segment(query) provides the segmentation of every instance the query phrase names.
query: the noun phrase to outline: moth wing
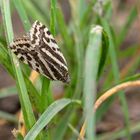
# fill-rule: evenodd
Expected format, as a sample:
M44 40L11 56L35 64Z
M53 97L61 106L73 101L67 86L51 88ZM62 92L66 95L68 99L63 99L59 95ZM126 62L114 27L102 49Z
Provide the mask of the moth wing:
M39 56L37 51L36 53L36 50L31 46L30 41L28 37L22 37L24 38L19 38L13 41L9 46L11 50L17 57L17 58L26 64L27 64L34 70L44 75L48 78L52 80L55 80L53 76L52 76L48 70L46 65L41 61L43 61L41 57L40 59L40 54Z
M67 65L66 61L57 44L53 36L50 32L47 27L40 22L39 21L35 21L29 33L31 44L39 53L48 65L48 66L50 69L50 70L54 76L56 80L59 80L65 82L69 82L69 77Z
M29 32L30 41L32 46L32 47L36 48L34 47L38 48L39 47L41 43L41 39L43 32L43 30L41 29L45 28L45 24L44 26L41 22L38 21L35 21L32 26Z
M15 39L12 43L11 42L9 46L11 50L17 57L19 59L23 62L27 64L28 64L28 60L29 60L31 59L26 57L28 57L28 53L30 49L31 45L30 47L29 39L25 37L23 38L19 38Z
M50 48L49 51L51 48L51 53L52 51L54 55L55 54L57 53L58 55L55 55L57 56L59 55L61 57L57 58L61 60L59 61L62 61L66 66L66 61L58 46L56 41L55 40L53 36L50 32L47 27L40 22L39 21L35 21L32 26L30 30L29 35L31 43L31 45L37 49L38 49L45 44L47 45L43 46L47 48L46 49Z

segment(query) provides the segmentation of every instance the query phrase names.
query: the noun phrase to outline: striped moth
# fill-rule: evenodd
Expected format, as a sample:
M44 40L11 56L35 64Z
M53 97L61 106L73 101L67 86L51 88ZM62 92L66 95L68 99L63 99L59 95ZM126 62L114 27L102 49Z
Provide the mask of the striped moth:
M57 80L61 81L65 83L69 83L70 82L70 78L68 72L67 63L56 42L53 36L47 28L47 27L40 22L39 21L35 21L32 26L28 34L25 36L24 37L15 39L10 45L10 48L12 51L17 57L19 59L26 64L27 64L34 70L42 74L48 78L52 80Z

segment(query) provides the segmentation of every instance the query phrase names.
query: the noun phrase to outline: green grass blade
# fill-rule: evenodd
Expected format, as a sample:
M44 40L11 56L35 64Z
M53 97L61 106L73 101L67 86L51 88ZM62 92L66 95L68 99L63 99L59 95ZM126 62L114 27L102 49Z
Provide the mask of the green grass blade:
M0 119L7 120L7 121L17 123L17 118L13 115L12 114L1 111L0 112Z
M36 138L36 137L40 132L51 120L56 114L66 106L71 103L72 103L72 100L68 99L62 99L58 100L52 103L45 111L40 117L33 127L32 128L25 137L25 140L29 140L33 139L32 140Z
M73 126L69 123L68 126L69 128L73 133L76 137L79 137L79 133L77 129L73 128L75 127Z
M51 98L49 97L49 98L48 97L48 96L53 96L51 95L52 94L48 92L50 91L49 88L50 84L50 80L45 77L43 77L42 80L42 87L41 92L42 106L42 111L44 111L46 109L47 105L53 101L52 97ZM53 36L55 35L55 27L56 13L55 15L56 11L55 12L56 8L56 0L51 0L51 7L50 11L51 9L50 22L50 30ZM47 97L49 99L48 100L47 99Z
M137 12L136 7L133 7L132 10L131 10L127 20L120 33L118 36L117 41L117 46L120 46L122 42L123 42L125 38L127 33L129 30L137 15Z
M24 139L21 133L20 132L16 132L18 133L16 137L16 140L24 140Z
M14 68L17 85L19 92L20 104L21 102L22 109L24 116L25 124L28 130L29 129L33 126L33 125L35 122L35 118L32 110L30 101L28 95L27 90L25 85L24 80L19 64L17 65L18 62L14 55L15 54L12 54L9 50L9 54L11 58L12 62L12 64L13 68ZM11 20L10 9L9 0L2 0L2 4L1 7L2 11L2 15L4 22L6 35L8 44L13 41L13 35L12 24Z
M70 106L67 111L63 117L62 121L61 119L57 126L54 133L53 140L57 140L55 139L60 140L62 140L66 131L67 127L68 129L68 124L70 120L71 116L70 118L70 113L71 115L73 110L74 111L71 106Z
M0 45L7 46L7 43L4 37L2 36L0 36Z
M51 12L50 25L50 30L53 35L55 35L55 29L56 15L56 0L51 0Z
M30 98L33 102L34 106L35 104L35 109L36 107L38 111L39 110L40 113L41 111L41 107L39 103L40 103L40 99L39 101L40 97L39 94L35 87L34 87L32 83L24 73L24 76L27 88ZM13 72L13 67L11 67L11 63L10 58L8 54L8 52L5 47L1 46L0 47L0 63L3 64L3 65L11 76L15 79L14 70ZM3 96L7 96L11 93L9 92L6 90L2 91L2 94L0 94L0 98L5 97ZM17 93L17 92L16 88L15 90L13 88L13 91L10 87L10 91L12 91L12 96L13 94ZM5 92L7 91L7 93ZM15 93L13 92L15 91Z
M65 22L62 12L60 8L58 8L56 9L57 13L56 11L56 17L58 25L58 29L60 32L63 39L65 48L62 48L65 55L67 55L67 57L71 56L69 59L72 57L73 53L73 51L74 51L72 46L73 46L72 38L70 38L70 34L68 32L68 28ZM69 54L71 55L68 55Z
M11 87L4 88L0 90L0 99L3 98L15 95L17 94L17 88L15 86L11 86Z
M99 66L98 75L98 79L100 77L101 73L103 70L103 68L105 64L108 52L109 44L108 36L107 35L105 31L103 31L102 34L102 43L101 54Z
M26 83L27 88L30 99L32 102L32 103L37 111L40 113L41 113L41 104L40 106L41 102L40 98L39 93L32 83L28 78L28 76L27 78L24 74L24 79Z
M29 94L31 101L35 108L38 112L41 112L42 109L40 103L42 102L40 98L39 94L35 87L33 85L31 81L30 83L30 81L25 75L25 79L26 85L28 88ZM31 26L29 19L25 10L23 6L23 1L18 0L14 0L14 4L19 14L22 21L24 27L27 32L28 32Z
M44 110L48 107L46 106L50 106L48 105L53 101L51 100L50 102L49 97L50 95L51 97L51 93L49 92L50 80L43 76L42 79L42 83L41 96L41 104L42 108L41 106L42 110L41 108L42 111L40 112L44 112Z
M0 45L0 64L1 62L2 66L3 64L6 69L10 74L11 75L14 77L13 67L11 67L11 63L10 58L8 54L8 52L6 48L4 46Z
M138 80L140 79L140 74L138 73L139 74L135 74L125 78L126 79L121 80L120 84L121 83L129 81L133 81Z
M43 23L48 23L48 19L46 18L49 18L45 16L41 13L40 12L37 7L33 4L35 2L31 1L26 0L28 1L25 0L21 0L21 3L23 3L23 5L28 14L31 18L31 19L36 20L38 20L42 22ZM50 10L45 9L46 13Z
M87 19L90 18L90 14L92 10L94 5L97 1L98 0L92 0L88 5L88 6L84 13L83 14L83 15L80 22L80 26L81 28L85 26L87 26L87 22L85 22L89 20Z
M118 83L120 79L119 76L119 68L117 62L118 64L117 60L117 57L115 48L115 44L113 40L112 35L111 29L108 24L106 20L105 19L101 19L103 25L105 30L107 33L109 37L109 44L110 44L109 48L109 52L112 66L113 73L114 77L115 83ZM122 105L122 110L124 115L127 128L127 131L126 135L129 140L131 140L131 137L129 127L129 115L127 103L125 96L126 95L122 92L120 92L119 97L121 101ZM113 101L113 97L111 100Z
M28 32L30 28L31 24L30 26L30 22L27 16L26 12L24 8L21 0L13 0L15 6L17 10L22 21L22 23L25 23L23 25L26 31Z
M93 109L93 104L95 100L96 96L96 79L97 77L100 60L101 55L102 39L102 28L101 26L97 26L93 28L92 28L90 32L88 47L87 47L85 59L85 64L84 83L84 97L85 111L85 115L87 124L86 129L86 135L87 139L91 140L95 139L95 121Z
M87 8L87 2L84 0L78 0L78 5L77 6L78 12L79 22L81 20Z

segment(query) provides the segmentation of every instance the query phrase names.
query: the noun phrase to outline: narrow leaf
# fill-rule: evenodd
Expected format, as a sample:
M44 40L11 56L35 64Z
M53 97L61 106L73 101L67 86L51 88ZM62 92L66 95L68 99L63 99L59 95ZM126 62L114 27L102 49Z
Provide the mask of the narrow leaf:
M71 103L72 103L72 100L70 99L62 99L58 100L51 104L46 110L40 117L38 120L28 133L25 137L25 140L29 140L33 139L32 140L36 138L36 137L40 132L51 120L54 116L66 106Z
M84 85L84 99L85 111L84 109L87 124L86 129L86 133L87 139L91 140L95 139L95 122L93 108L93 104L96 97L96 80L98 72L98 68L99 66L101 53L102 39L102 28L101 26L97 26L93 28L92 28L90 32L89 38L89 42L87 47L85 59L85 69L84 78L85 76Z
M9 49L9 53L12 63L12 65L14 69L17 85L19 92L20 104L21 102L22 109L24 116L25 122L27 129L30 129L35 122L35 118L32 110L30 101L28 95L24 80L19 64L18 60L16 58L13 53L12 54L10 50ZM13 33L11 17L10 12L10 7L9 0L2 0L2 4L1 6L2 12L2 16L4 21L5 29L7 40L7 44L11 43L13 40Z

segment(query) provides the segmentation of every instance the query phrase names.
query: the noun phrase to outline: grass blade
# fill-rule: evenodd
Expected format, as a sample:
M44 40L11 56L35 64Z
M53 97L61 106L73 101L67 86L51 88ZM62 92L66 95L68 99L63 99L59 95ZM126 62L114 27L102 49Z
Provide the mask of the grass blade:
M12 62L12 65L14 69L15 75L17 81L17 85L19 92L20 104L21 102L22 109L24 116L24 118L27 129L30 129L33 125L35 122L35 118L32 110L30 101L28 95L24 80L19 64L17 65L18 62L14 55L14 54L11 53L9 49L9 54L11 58ZM12 24L11 20L10 9L9 0L2 0L2 5L1 5L3 20L4 20L5 30L8 44L13 41L13 35Z
M11 87L4 88L0 90L0 98L3 98L15 95L17 95L17 88L15 86L11 86Z
M36 109L37 111L41 112L42 108L41 110L41 104L40 106L41 101L39 100L41 100L38 92L35 87L34 87L32 83L28 78L27 76L24 76L25 78L26 85L28 88L30 98L32 103ZM19 0L15 0L13 1L16 8L22 21L24 27L26 31L30 31L29 30L31 26L29 19L25 10L23 6L23 2Z
M115 83L118 83L120 81L119 74L119 69L118 65L116 52L115 48L115 44L112 37L113 36L111 30L111 29L106 20L105 19L101 19L101 21L105 30L107 33L109 37L109 44L110 44L109 48L109 52L111 60L111 61L113 72ZM126 135L129 140L131 140L131 137L129 127L129 116L127 102L125 96L125 94L124 93L120 93L119 96L120 99L122 104L122 110L124 115L127 128L127 132ZM110 103L113 101L113 98L111 99L112 101Z
M13 115L12 114L1 111L0 112L0 119L6 120L12 122L17 123L17 118Z
M13 67L11 67L11 63L9 55L7 49L2 45L0 45L0 63L5 66L3 67L6 67L6 70L14 77Z
M46 109L47 105L53 101L53 99L51 93L49 93L50 89L49 91L50 81L50 80L45 77L43 77L42 80L42 87L41 92L42 106L42 112ZM56 16L55 12L56 6L56 0L51 0L51 7L50 11L51 9L50 22L50 30L53 36L55 35L55 22ZM47 100L48 97L48 102Z
M50 26L50 30L53 35L55 35L55 28L56 14L56 0L51 0L51 13Z
M54 133L53 140L57 140L55 139L60 140L65 139L63 138L67 128L68 128L68 124L70 120L71 116L69 115L73 113L72 112L74 109L70 106L67 111L63 117L62 121L61 119L57 126Z
M58 29L60 32L63 39L64 44L65 48L62 48L62 49L64 53L67 57L68 58L70 59L72 57L73 53L73 51L74 51L72 46L73 46L72 38L70 38L70 34L68 32L67 26L64 19L62 12L63 11L59 8L55 9L57 10L56 14L56 18L58 23L59 28Z
M46 23L47 25L48 21L48 17L46 15L42 15L42 12L41 14L37 7L33 4L34 2L33 1L29 1L21 0L21 3L23 3L23 5L29 16L34 20L38 20L42 22L42 23ZM50 11L46 9L45 10L46 13L45 14Z
M101 53L99 66L98 75L98 79L100 76L102 71L105 64L108 52L109 44L108 36L107 35L105 31L103 31L102 34L102 44Z
M135 19L137 15L137 11L135 7L133 7L132 10L131 10L129 15L127 21L123 27L120 34L117 39L117 46L120 46L123 41L125 38L127 33Z
M26 12L24 8L21 0L13 0L15 6L17 10L22 21L24 27L26 31L29 31L31 24L30 26L30 22L27 16Z
M72 103L72 100L68 99L62 99L58 100L51 104L46 110L40 117L33 127L32 128L25 137L25 140L29 140L37 138L36 137L40 132L51 120L56 114L66 106L71 103Z
M91 140L95 139L95 121L93 109L93 104L95 100L96 96L96 80L98 72L98 68L99 66L101 53L102 39L102 28L101 26L97 26L93 28L92 28L90 32L88 47L87 47L85 59L85 71L84 75L85 79L84 84L84 96L85 102L84 100L85 108L85 115L87 123L86 132L87 139Z

